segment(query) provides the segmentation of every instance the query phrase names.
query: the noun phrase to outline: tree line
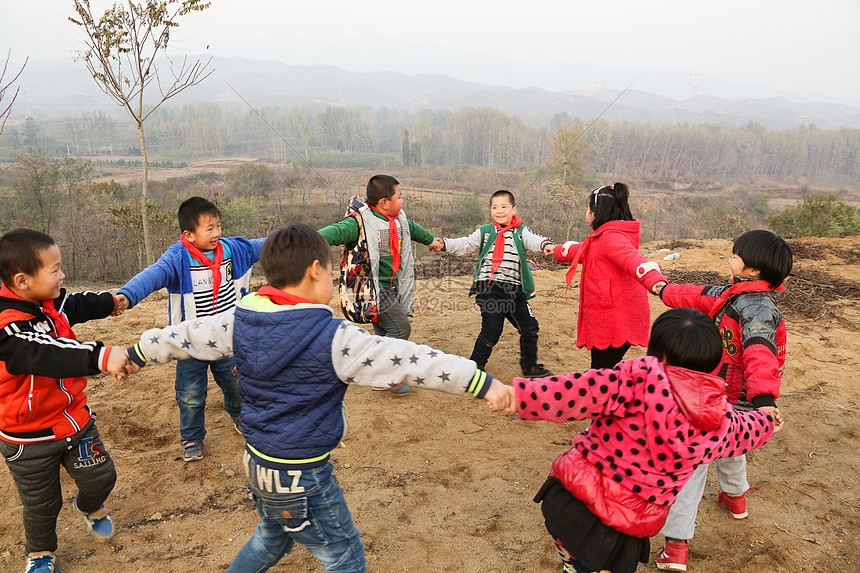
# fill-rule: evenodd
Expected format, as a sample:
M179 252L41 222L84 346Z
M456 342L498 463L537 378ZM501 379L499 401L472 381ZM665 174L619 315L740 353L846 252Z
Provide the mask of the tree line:
M180 162L213 157L254 157L277 163L305 161L321 167L350 167L369 163L409 166L475 166L498 169L526 170L556 159L552 141L560 128L582 133L584 159L593 170L622 174L633 179L658 173L669 179L716 179L724 181L795 178L842 183L848 185L860 184L860 129L822 130L811 124L773 132L752 121L744 125L615 123L601 119L589 124L588 120L558 113L548 124L536 125L492 108L467 107L456 110L423 110L415 113L387 108L347 107L241 108L206 102L159 108L147 120L147 148L153 158ZM28 117L23 126L8 127L0 138L0 158L10 158L28 146L57 155L63 153L78 157L140 155L137 132L132 124L97 113L39 121Z

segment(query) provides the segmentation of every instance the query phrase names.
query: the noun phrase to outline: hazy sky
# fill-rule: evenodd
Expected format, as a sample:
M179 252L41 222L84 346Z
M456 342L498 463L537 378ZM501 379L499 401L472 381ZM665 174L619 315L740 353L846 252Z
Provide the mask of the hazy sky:
M280 60L290 64L330 64L352 71L394 70L409 73L443 73L461 79L523 87L523 82L553 89L564 87L564 78L505 76L504 59L526 64L581 63L650 70L683 70L734 81L761 84L782 90L805 90L860 103L860 32L860 0L728 0L707 3L685 0L533 0L524 3L501 0L434 0L430 2L406 2L402 0L325 0L316 2L284 0L213 0L210 9L187 16L173 37L173 46L194 55L206 50L219 57L239 56ZM0 55L11 49L15 61L29 55L31 60L64 58L80 46L81 32L66 19L72 12L72 0L0 0ZM92 0L93 11L102 11L113 2ZM571 86L564 89L589 89L595 86Z

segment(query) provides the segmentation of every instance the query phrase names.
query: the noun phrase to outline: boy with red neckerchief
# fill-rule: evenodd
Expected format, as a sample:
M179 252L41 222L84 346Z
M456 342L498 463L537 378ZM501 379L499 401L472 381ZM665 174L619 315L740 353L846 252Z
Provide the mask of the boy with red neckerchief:
M58 545L56 521L63 504L59 467L64 467L79 489L72 506L83 519L88 530L100 541L110 540L114 530L109 511L103 505L113 488L116 480L115 466L99 436L94 414L87 404L85 389L88 376L108 371L118 379L125 377L130 364L124 348L108 347L97 341L77 341L71 325L105 317L119 310L116 299L108 292L68 292L62 288L61 252L50 235L30 229L15 229L0 237L0 380L0 451L15 482L22 503L27 562L25 572L59 571L53 559Z
M783 281L791 271L793 260L791 249L782 238L767 230L753 230L742 235L735 241L729 265L733 284L726 286L705 286L657 283L654 289L668 307L693 307L711 316L718 325L723 342L723 358L713 373L725 380L728 400L736 410L764 409L775 418L780 415L775 400L778 396L784 368L786 345L786 326L774 299L774 292L784 291ZM667 521L661 532L667 538L664 547L657 559L657 568L669 571L687 571L688 541L693 537L699 502L704 492L708 468L707 464L699 467L684 487L670 510ZM749 488L746 473L746 458L742 455L715 461L715 466L720 488L718 503L725 506L736 520L747 517L745 493Z
M454 239L443 239L442 249L455 255L463 255L478 251L479 257L469 295L474 294L482 316L482 329L476 341L470 358L476 362L479 368L484 368L502 332L506 318L516 327L520 335L521 366L524 377L542 377L552 374L538 362L537 348L539 325L528 302L535 294L534 282L526 258L526 250L541 251L552 244L552 240L532 232L516 214L515 198L509 190L498 190L491 196L490 211L492 223L481 226L468 236Z
M252 267L258 260L264 238L248 240L242 237L221 237L220 209L203 197L190 197L179 206L178 214L181 236L156 262L139 273L119 289L117 296L122 306L133 307L151 293L166 287L169 297L169 324L176 324L184 320L224 313L233 308L249 286ZM180 414L180 439L185 463L203 458L203 441L206 433L204 412L208 386L207 372L211 369L214 379L224 395L224 405L237 431L241 432L240 408L241 404L234 361L229 355L215 360L205 361L190 359L177 361L175 382L176 400Z
M411 242L415 241L437 249L441 247L441 241L420 225L408 219L402 211L402 191L398 180L391 176L379 174L370 178L366 188L368 209L318 231L330 245L354 245L364 237L367 242L367 256L371 263L373 279L378 298L378 317L372 324L376 335L408 340L412 331L409 317L413 312L414 286L414 261ZM407 393L410 389L406 384L393 387L375 387L374 390L387 390L399 395Z

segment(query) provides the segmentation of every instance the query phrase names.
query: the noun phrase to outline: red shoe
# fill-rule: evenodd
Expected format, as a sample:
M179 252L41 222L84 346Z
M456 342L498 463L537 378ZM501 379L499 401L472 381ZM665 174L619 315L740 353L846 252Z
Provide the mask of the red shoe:
M688 542L672 542L665 540L663 549L656 559L656 565L658 569L666 571L678 571L682 572L687 570L688 551L689 547Z
M746 509L746 502L744 493L738 496L731 496L722 491L720 491L718 495L718 504L726 506L735 519L742 519L747 517L748 513Z

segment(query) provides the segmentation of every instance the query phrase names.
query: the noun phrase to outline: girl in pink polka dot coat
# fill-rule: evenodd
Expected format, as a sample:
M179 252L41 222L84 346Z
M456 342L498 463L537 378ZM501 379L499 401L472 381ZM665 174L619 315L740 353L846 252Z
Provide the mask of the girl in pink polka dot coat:
M724 380L709 374L720 361L722 350L719 332L711 319L694 309L678 308L667 311L654 322L647 356L624 361L611 368L536 379L514 378L513 385L518 413L522 419L561 422L590 419L594 421L573 440L573 447L553 461L551 474L534 501L541 501L547 527L564 562L565 571L585 572L607 570L617 573L634 573L638 561L648 562L650 537L659 532L679 491L699 464L745 453L766 443L782 425L763 411L733 411L726 398Z

